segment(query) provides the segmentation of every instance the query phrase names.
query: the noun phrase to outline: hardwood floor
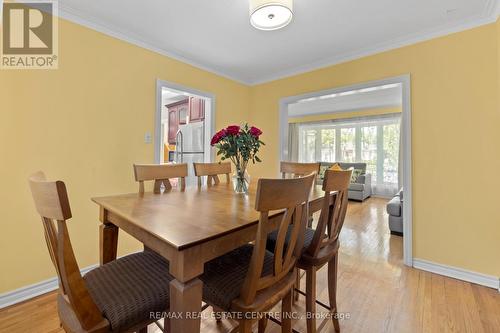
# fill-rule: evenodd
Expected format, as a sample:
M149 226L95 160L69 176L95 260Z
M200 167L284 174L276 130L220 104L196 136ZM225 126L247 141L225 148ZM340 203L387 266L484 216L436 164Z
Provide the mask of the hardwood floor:
M338 310L346 315L346 319L340 320L341 332L500 332L500 293L495 290L407 267L402 264L402 238L390 235L387 227L386 200L373 198L362 203L350 202L347 217L341 236L341 254L339 262ZM55 301L55 293L51 293L5 309L0 310L0 332L64 332L59 327ZM202 332L218 333L227 332L234 326L234 322L225 319L219 325L212 318L202 320ZM326 269L322 268L318 273L318 299L326 304L329 296L326 287ZM299 315L305 312L304 299L302 295L294 307ZM305 333L305 319L300 319L294 322L294 329ZM267 332L273 333L281 331L278 325L270 322ZM330 319L322 332L333 332L333 326ZM162 332L152 324L147 332L151 333ZM318 307L317 311L327 315L326 311ZM210 317L210 309L203 314ZM304 289L305 276L301 285ZM322 319L318 319L319 326Z

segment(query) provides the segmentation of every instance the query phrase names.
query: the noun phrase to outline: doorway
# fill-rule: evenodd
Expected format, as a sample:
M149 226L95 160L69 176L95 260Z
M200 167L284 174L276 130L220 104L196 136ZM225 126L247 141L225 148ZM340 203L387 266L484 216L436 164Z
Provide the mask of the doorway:
M196 181L192 163L211 162L213 159L213 154L210 148L210 139L214 132L215 97L211 94L162 80L157 80L157 95L155 127L155 162L159 164L164 163L188 163L188 176L186 180L186 185L194 185Z
M331 162L338 162L342 165L363 164L366 172L375 175L374 184L369 186L369 191L374 191L381 196L391 196L401 188L401 212L403 235L403 260L406 265L412 266L412 195L411 168L411 118L410 95L410 75L374 81L283 98L280 102L280 147L279 160L305 162L322 162L324 158ZM399 103L400 113L391 112L375 115L367 109L396 107ZM401 149L383 145L388 136L396 139ZM356 199L364 200L367 193L362 193ZM325 114L336 114L336 117L325 118ZM293 120L302 119L293 127ZM386 156L397 157L397 162ZM397 165L398 172L394 173Z

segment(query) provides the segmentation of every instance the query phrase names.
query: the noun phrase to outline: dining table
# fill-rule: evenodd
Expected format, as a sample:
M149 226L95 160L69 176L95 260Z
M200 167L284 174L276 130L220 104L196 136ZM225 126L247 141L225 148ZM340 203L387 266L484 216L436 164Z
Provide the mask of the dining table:
M155 251L169 261L169 271L173 279L170 283L170 304L169 313L180 314L170 318L171 332L180 333L200 333L201 317L202 297L202 283L199 277L204 273L204 264L209 261L255 240L260 213L254 210L257 186L252 183L247 194L235 193L231 184L222 183L218 185L187 187L183 190L174 188L160 194L150 192L113 195L91 198L99 207L99 219L101 223L99 229L100 265L116 260L117 253L118 233L120 229L144 244L144 247ZM324 193L320 185L314 185L311 191L309 202L309 214L319 211L323 204ZM277 211L270 215L269 230L276 229L283 212Z

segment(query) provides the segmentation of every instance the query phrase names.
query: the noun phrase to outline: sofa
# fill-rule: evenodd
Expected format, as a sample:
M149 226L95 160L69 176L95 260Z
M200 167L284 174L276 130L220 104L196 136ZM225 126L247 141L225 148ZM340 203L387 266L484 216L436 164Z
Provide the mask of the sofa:
M391 234L401 236L403 235L403 189L401 189L388 203L386 207L387 212L389 215L388 221L389 227Z
M351 182L348 193L348 197L350 200L363 201L367 198L371 196L372 193L371 188L372 187L371 174L367 174L366 171L367 166L366 163L353 163L337 162L342 169L347 169L351 168L361 170L361 173L354 182ZM324 172L336 163L325 162L321 162L320 167L319 179L320 184L324 176Z

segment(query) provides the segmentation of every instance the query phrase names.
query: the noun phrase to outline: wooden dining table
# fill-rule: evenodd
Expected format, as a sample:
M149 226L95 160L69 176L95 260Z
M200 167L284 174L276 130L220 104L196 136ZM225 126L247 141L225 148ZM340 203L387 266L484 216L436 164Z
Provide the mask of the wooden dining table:
M248 194L236 194L230 184L221 184L213 186L188 187L184 190L173 189L161 194L147 193L135 193L91 198L100 208L100 265L116 260L118 235L119 228L168 260L170 273L174 278L170 283L170 313L179 314L170 319L171 332L180 333L195 333L200 331L202 298L202 283L198 277L203 274L205 263L254 240L256 236L259 214L254 208L256 193L256 186L250 186ZM321 209L324 193L320 186L315 186L310 193L309 212L311 214ZM276 228L281 212L277 211L270 220L269 229Z

